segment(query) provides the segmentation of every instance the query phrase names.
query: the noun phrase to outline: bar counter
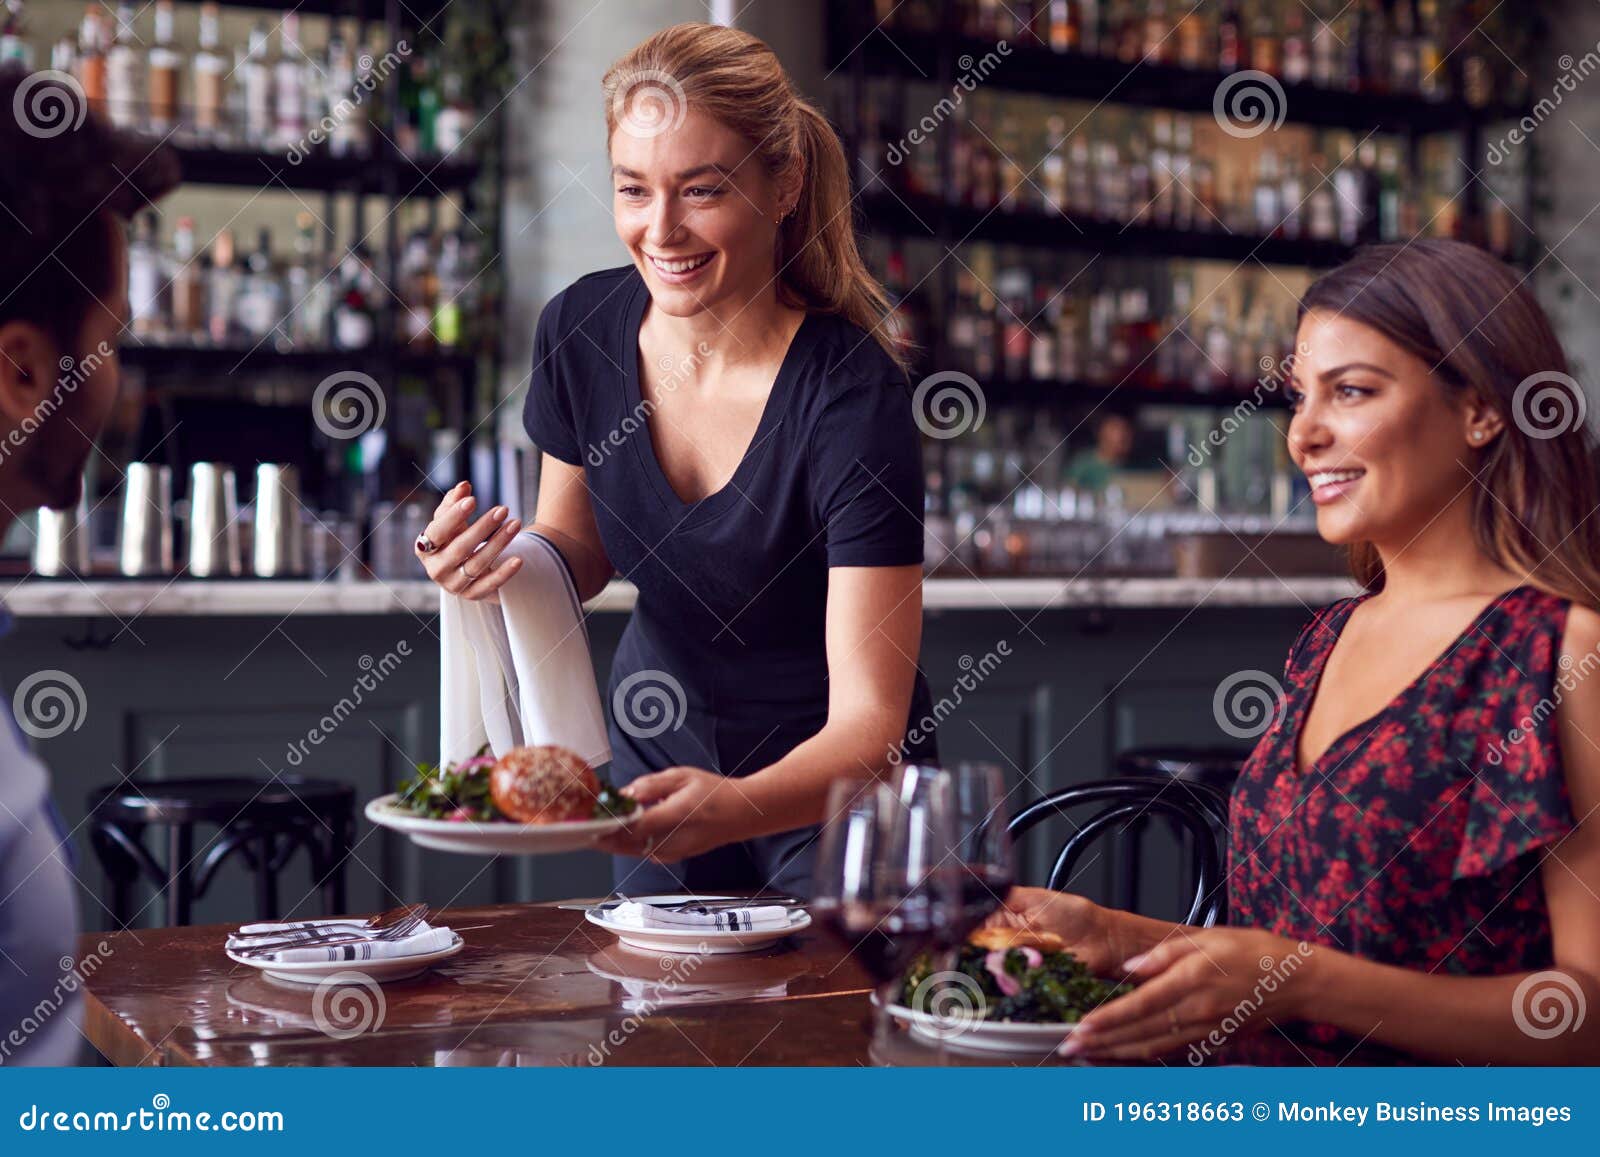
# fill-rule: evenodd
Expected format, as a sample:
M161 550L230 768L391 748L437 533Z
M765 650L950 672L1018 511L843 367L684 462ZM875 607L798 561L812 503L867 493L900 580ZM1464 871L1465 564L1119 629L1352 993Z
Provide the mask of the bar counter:
M23 580L0 584L0 598L17 617L90 616L350 615L427 614L438 611L438 587L426 580L152 580L64 578ZM1037 610L1073 607L1314 607L1356 593L1355 583L1338 577L1268 578L1057 577L1043 578L986 577L962 578L935 576L924 581L924 605L927 610ZM591 612L609 613L630 611L637 595L631 584L617 580L587 605Z

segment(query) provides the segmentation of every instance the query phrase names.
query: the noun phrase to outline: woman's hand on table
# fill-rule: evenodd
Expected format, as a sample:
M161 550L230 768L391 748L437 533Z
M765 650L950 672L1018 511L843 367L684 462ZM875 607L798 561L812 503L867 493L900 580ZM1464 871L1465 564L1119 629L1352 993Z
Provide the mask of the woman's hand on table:
M626 827L598 843L600 850L646 858L659 863L675 862L747 837L755 807L734 779L695 767L677 766L639 777L621 789L621 793L640 802L641 808L628 818Z
M1109 1002L1085 1016L1060 1053L1089 1060L1154 1060L1218 1033L1231 1037L1256 1033L1285 1022L1304 1019L1314 948L1264 931L1239 928L1181 928L1161 944L1110 969L1109 979L1126 979L1138 985L1134 992Z
M423 533L435 548L430 553L413 546L430 579L447 591L465 599L497 601L499 588L521 568L522 559L514 555L500 559L501 554L523 527L519 519L510 517L507 507L498 505L471 522L477 503L469 482L459 482L444 495Z

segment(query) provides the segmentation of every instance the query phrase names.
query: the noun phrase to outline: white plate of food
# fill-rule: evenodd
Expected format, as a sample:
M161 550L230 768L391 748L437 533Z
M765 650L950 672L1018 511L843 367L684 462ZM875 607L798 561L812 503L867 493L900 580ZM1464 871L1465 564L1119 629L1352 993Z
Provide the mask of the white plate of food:
M445 947L434 951L384 959L327 961L276 962L259 957L246 957L225 948L227 956L236 963L261 971L267 978L295 985L315 986L341 974L353 973L378 983L402 980L421 974L434 965L457 955L465 947L461 935L452 933L452 942ZM351 983L360 983L353 977Z
M515 747L497 759L485 752L441 769L425 765L396 792L371 800L363 812L372 823L403 833L420 846L443 851L478 855L559 853L587 848L627 824L626 814L638 806L599 780L586 762L572 752L553 746Z
M924 1043L975 1052L1047 1057L1075 1031L1082 1016L1132 988L1093 977L1053 933L992 927L978 929L960 951L955 969L936 971L926 958L919 959L905 977L899 999L888 1004L886 1013Z
M804 909L792 906L787 913L787 922L784 926L735 931L706 928L645 928L608 919L608 912L591 910L585 912L585 919L615 936L624 946L642 951L691 955L729 954L757 951L771 946L811 925L811 917ZM642 904L670 904L691 901L728 901L736 897L677 894L629 897L632 901ZM761 906L759 900L751 900L751 906Z

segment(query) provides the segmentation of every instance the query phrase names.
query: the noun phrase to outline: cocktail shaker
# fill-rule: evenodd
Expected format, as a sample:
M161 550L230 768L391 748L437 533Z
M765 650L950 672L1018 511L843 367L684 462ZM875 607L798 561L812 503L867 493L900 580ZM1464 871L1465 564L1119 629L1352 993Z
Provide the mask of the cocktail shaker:
M123 499L119 532L119 571L130 577L172 574L174 567L172 488L170 468L164 465L138 462L129 464L125 473Z
M189 535L188 568L190 575L198 578L238 576L242 571L235 476L232 468L223 463L197 462L192 465L189 495Z

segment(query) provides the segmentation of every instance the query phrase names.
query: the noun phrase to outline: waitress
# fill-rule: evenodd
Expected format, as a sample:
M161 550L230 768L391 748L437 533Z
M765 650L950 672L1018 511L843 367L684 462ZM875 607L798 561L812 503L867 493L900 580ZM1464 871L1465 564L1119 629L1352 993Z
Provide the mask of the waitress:
M923 493L919 436L901 353L887 332L885 294L866 269L852 231L846 159L830 124L796 93L771 49L734 28L684 23L655 35L614 64L603 79L616 230L632 262L582 277L548 303L538 322L524 424L543 457L534 530L559 546L586 601L619 572L637 586L638 600L615 657L608 692L613 778L646 807L610 842L618 891L770 889L809 895L812 845L830 781L934 756L929 741L907 743L908 723L932 709L919 667ZM417 547L431 579L466 599L490 598L521 564L501 551L523 528L502 506L480 514L466 482L447 493Z

